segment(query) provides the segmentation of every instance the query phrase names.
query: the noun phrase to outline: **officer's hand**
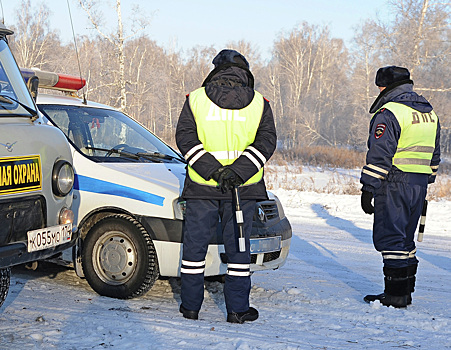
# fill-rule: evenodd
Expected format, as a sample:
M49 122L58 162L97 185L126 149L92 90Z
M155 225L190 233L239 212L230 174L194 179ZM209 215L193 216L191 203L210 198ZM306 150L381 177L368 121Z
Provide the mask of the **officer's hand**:
M221 173L225 168L223 167L218 168L215 172L211 175L211 177L214 181L219 182L219 178Z
M231 169L229 167L225 167L221 172L219 178L218 183L220 190L221 188L222 193L226 193L229 190L233 189L234 186L238 186L242 184L243 182L241 178Z
M217 186L217 188L221 189L222 194L223 193L226 193L227 189L225 183L224 185L222 178L221 180L221 175L226 168L225 167L221 167L216 170L216 171L212 173L211 178L218 183Z
M363 210L366 214L370 214L370 215L374 213L374 207L372 204L373 195L371 192L362 190L361 201L361 206Z

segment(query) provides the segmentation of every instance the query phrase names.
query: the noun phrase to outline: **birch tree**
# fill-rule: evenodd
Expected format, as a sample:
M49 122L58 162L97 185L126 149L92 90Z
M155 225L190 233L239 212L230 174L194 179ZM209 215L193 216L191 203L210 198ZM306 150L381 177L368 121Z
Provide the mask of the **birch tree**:
M49 55L55 47L59 44L59 39L55 31L50 30L49 19L50 11L43 1L36 7L31 5L31 0L22 0L19 7L16 12L17 24L11 28L15 31L14 35L10 37L11 43L11 47L14 52L16 60L21 67L29 68L34 67L41 68L51 61Z
M280 67L277 63L273 61L263 68L261 73L262 79L262 84L261 91L264 95L264 96L270 100L272 112L273 112L276 129L279 129L279 125L283 125L284 107L282 96L282 84L280 76ZM278 139L284 142L285 135L279 133Z
M86 13L90 22L97 32L100 37L109 42L114 49L114 53L116 57L117 67L115 71L115 76L114 83L116 86L119 93L118 101L119 109L123 111L127 110L127 83L128 83L125 72L126 68L126 58L125 45L126 41L135 36L146 27L147 21L141 17L137 20L132 20L132 23L137 23L139 29L131 28L132 34L126 35L123 23L122 14L121 0L117 0L114 8L117 18L117 26L114 32L110 34L107 33L102 24L103 14L98 8L99 6L99 2L94 0L79 0L79 4ZM136 7L135 12L140 11Z
M282 37L275 44L273 54L279 67L278 71L280 82L279 92L281 96L283 115L278 118L283 120L282 130L288 138L288 147L296 147L300 145L321 144L333 145L339 142L338 135L335 130L338 125L336 118L342 108L342 104L334 104L335 99L339 99L345 90L347 83L345 75L348 60L346 51L341 40L330 39L327 26L322 28L305 23L294 30L286 37ZM278 78L273 77L271 81L276 82Z

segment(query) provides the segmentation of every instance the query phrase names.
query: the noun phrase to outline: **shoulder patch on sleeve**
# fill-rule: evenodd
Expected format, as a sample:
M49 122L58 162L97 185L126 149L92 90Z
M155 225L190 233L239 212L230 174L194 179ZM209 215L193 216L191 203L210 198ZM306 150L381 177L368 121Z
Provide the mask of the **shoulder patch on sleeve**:
M374 135L376 139L378 139L383 136L384 133L386 129L386 124L384 123L380 123L376 126Z

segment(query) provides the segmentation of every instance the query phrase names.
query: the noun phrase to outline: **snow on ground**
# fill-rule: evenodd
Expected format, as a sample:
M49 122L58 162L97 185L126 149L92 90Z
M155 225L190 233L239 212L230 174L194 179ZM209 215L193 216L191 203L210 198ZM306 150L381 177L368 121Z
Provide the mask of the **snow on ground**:
M84 280L78 279L72 269L45 263L36 271L29 271L20 266L13 269L9 295L0 310L0 349L222 349L360 349L451 349L451 231L451 201L430 202L424 241L417 244L420 261L416 291L413 295L413 304L405 309L386 308L379 303L365 304L362 299L365 294L383 292L382 257L373 249L371 237L372 217L361 212L359 195L351 195L277 189L273 192L281 199L293 229L290 254L285 265L277 271L256 272L252 277L251 304L259 310L261 316L257 321L240 325L227 323L221 282L206 281L205 299L198 321L184 319L178 311L180 300L180 280L173 278L159 280L145 296L130 300L117 300L97 295ZM330 173L315 170L309 173L304 170L302 175L317 186L323 176L325 185L330 184ZM347 174L358 182L355 171Z

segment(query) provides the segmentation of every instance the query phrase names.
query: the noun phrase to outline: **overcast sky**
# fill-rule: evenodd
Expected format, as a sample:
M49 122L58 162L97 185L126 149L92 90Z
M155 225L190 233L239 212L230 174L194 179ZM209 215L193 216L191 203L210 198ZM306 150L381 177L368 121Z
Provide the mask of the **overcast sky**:
M150 24L145 30L150 39L155 40L159 45L177 50L186 50L197 45L206 46L212 45L219 50L223 48L227 42L245 40L256 46L264 59L268 58L274 41L282 34L292 31L295 26L305 21L311 24L329 27L332 37L345 39L347 46L350 42L356 25L366 19L378 16L384 19L389 12L387 0L240 0L217 1L197 0L161 0L157 1L143 0L122 0L122 9L125 28L129 28L130 15L133 5L139 5L141 14L150 20ZM52 28L58 30L62 41L73 40L68 7L68 1L72 15L76 34L96 34L91 27L85 12L78 6L78 0L44 0L52 12L50 19ZM17 11L22 0L1 0L6 25L15 23L17 19ZM117 22L117 18L112 10L117 2L113 0L101 0L105 21L104 31L112 30ZM42 0L31 0L32 6L37 9Z

